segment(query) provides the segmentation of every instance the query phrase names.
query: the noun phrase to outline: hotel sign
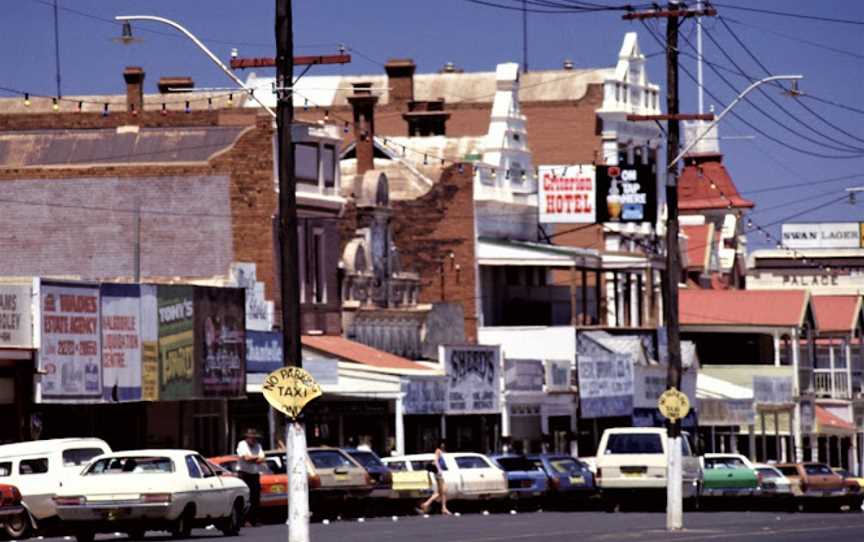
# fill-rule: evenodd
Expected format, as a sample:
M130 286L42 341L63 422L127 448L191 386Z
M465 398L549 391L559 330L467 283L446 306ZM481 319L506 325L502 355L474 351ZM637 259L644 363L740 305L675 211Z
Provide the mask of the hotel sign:
M864 222L849 222L847 223L791 223L782 225L782 243L784 247L796 249L815 248L864 248Z

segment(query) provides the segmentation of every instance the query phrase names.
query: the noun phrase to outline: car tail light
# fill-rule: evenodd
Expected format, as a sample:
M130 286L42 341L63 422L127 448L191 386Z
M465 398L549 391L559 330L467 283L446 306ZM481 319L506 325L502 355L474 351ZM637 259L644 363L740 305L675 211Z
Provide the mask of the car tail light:
M375 485L375 481L373 477L367 472L365 474L366 484L369 485Z
M73 506L80 505L84 504L85 500L83 496L55 496L53 499L56 506Z
M169 493L153 493L151 494L143 494L141 497L142 502L149 503L170 503L172 500L172 495Z
M321 487L321 481L320 477L316 474L310 474L308 478L308 483L309 489L316 489Z
M560 479L556 477L553 477L549 479L549 482L550 486L553 490L557 490L560 489L560 485L561 485Z

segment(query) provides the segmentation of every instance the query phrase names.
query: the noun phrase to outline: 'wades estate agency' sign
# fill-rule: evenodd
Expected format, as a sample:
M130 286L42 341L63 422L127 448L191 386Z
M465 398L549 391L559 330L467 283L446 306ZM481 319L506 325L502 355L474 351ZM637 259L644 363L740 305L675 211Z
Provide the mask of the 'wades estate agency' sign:
M493 414L499 412L500 378L500 347L496 346L441 346L441 354L447 377L447 389L445 401L445 412L449 414Z

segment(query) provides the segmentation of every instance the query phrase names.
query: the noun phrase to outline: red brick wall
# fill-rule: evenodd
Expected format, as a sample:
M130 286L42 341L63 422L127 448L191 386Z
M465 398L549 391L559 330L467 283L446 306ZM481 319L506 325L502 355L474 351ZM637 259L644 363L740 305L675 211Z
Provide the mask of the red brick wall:
M415 200L393 202L393 229L394 241L400 252L401 262L404 269L419 272L422 286L420 297L420 303L430 303L443 301L462 303L465 316L464 326L467 340L473 343L477 340L475 253L473 192L473 168L463 166L463 173L459 173L458 166L454 165L444 170L438 183L424 196Z

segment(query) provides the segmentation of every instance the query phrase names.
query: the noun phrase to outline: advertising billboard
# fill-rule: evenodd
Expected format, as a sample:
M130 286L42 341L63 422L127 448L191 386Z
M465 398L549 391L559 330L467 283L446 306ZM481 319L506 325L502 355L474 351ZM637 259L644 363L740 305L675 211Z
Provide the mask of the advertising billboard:
M597 200L596 179L596 170L594 165L543 165L539 168L539 219L541 223L596 223L596 204Z
M101 300L101 326L103 381L103 399L110 402L123 401L136 401L141 399L141 354L140 329L141 306L140 287L136 284L102 284L100 288Z
M0 285L0 347L33 348L31 285Z
M864 248L864 223L853 222L845 223L786 223L781 226L782 243L784 247L801 249L810 248Z
M159 285L158 290L157 306L158 322L159 373L159 400L181 400L195 398L198 394L196 383L194 331L194 288L189 286Z
M657 216L657 179L652 165L638 165L612 166L604 165L596 167L597 202L596 211L597 222L656 222Z
M499 404L501 379L500 368L500 346L442 346L442 359L447 377L447 392L445 400L445 413L450 414L490 414L499 413L500 409Z
M194 313L196 345L195 352L199 362L201 390L204 396L237 397L245 394L246 375L245 346L245 298L243 289L230 288L196 287Z
M73 399L85 402L102 400L102 370L100 322L100 293L99 286L72 283L42 282L40 286L41 345L39 356L41 398L49 400Z

